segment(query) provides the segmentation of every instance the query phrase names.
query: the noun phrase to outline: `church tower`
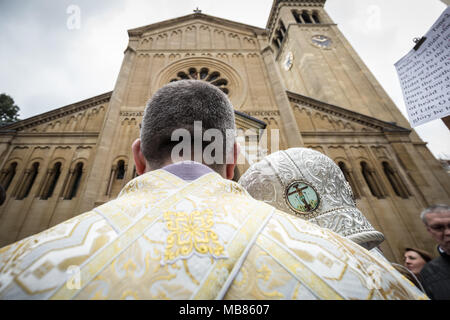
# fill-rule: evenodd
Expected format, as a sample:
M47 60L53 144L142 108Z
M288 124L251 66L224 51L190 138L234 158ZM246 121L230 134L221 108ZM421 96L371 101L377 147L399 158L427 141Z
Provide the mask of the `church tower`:
M276 54L276 60L279 65L287 90L294 92L331 104L344 107L349 110L390 122L394 122L403 127L410 127L406 120L364 63L326 12L324 6L327 0L275 0L267 25L269 32L270 42Z
M401 248L412 243L432 251L434 246L418 216L421 209L435 203L448 202L450 182L437 161L382 87L325 10L326 0L274 0L266 28L269 43L296 120L304 146L315 149L331 157L340 167L353 189L357 204L375 227L384 233L387 239L382 247L387 257L398 262L402 259Z

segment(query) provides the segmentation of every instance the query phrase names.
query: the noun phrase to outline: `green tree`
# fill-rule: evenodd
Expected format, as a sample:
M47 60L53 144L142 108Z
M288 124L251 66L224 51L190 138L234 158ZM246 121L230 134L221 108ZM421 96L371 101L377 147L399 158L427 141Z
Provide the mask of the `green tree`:
M18 117L19 115L20 108L17 106L12 98L6 94L0 94L0 127L20 120Z

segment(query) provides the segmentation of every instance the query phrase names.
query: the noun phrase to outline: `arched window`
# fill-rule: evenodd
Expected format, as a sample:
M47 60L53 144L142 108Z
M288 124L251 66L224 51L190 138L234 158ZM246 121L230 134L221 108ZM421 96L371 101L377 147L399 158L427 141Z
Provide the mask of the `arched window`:
M185 71L181 71L177 73L177 77L169 81L172 82L176 82L182 80L198 80L208 82L222 90L225 94L229 94L228 80L224 79L221 74L217 71L212 72L207 68L201 68L198 72L198 69L192 67Z
M297 23L302 24L303 24L303 21L302 21L300 16L298 12L299 11L293 10L292 12L295 19Z
M396 195L400 197L405 199L409 197L409 192L405 185L398 174L398 172L392 168L388 162L384 162L382 163L383 167L383 170L393 189Z
M310 24L313 23L311 19L310 14L306 11L302 11L302 14L301 15L306 24Z
M6 192L8 189L12 181L15 176L17 167L17 162L14 162L10 164L9 168L3 171L1 177L1 184Z
M274 38L273 41L273 43L277 49L280 49L280 45L278 41L279 40Z
M111 167L111 169L110 176L105 194L106 196L110 196L115 195L120 191L124 184L123 180L125 179L126 171L127 169L126 164L124 160L120 160Z
M282 20L280 20L280 29L283 36L287 33L287 30Z
M31 190L37 177L39 172L39 168L40 164L36 162L32 165L31 169L27 169L25 172L25 177L24 175L23 183L19 191L17 198L17 200L22 200L28 197Z
M209 69L207 68L202 68L200 71L200 80L203 80L207 78L205 77L207 77L209 73Z
M314 23L319 24L320 24L320 22L319 15L317 11L314 11L312 15L312 19Z
M355 199L359 199L360 198L360 194L355 182L352 172L348 169L345 163L341 161L341 162L338 163L338 165L343 173L346 180L350 185L352 189Z
M61 174L61 169L62 165L60 161L54 165L52 169L49 170L47 174L47 178L43 188L41 198L42 200L46 200L52 197L54 191L57 183Z
M287 30L282 20L280 20L279 23L278 29L274 32L273 39L273 44L278 48L276 49L280 49L283 43Z
M284 40L284 36L280 29L279 28L276 32L276 36L280 43L281 44L282 44Z
M116 179L119 180L123 180L125 175L125 162L122 160L120 160L117 165L117 172Z
M371 169L366 162L361 162L361 167L362 173L367 184L373 196L379 198L384 198L384 193L383 193L377 178L376 175L375 170Z
M74 170L70 170L69 175L69 182L65 193L64 200L71 200L75 197L77 196L77 192L79 188L80 185L83 172L83 162L82 164L81 162L76 165Z

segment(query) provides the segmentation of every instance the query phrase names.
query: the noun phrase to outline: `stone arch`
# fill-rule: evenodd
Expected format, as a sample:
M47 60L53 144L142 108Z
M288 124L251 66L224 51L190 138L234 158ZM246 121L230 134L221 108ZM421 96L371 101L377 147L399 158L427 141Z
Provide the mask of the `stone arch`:
M182 71L186 72L193 68L194 68L198 71L205 67L211 71L217 71L222 77L228 81L227 87L229 90L229 97L232 102L234 107L238 109L241 107L245 100L247 92L247 85L237 70L227 63L218 59L209 57L191 57L182 60L173 62L156 74L151 85L152 90L151 95L153 95L157 90L173 80Z
M4 168L1 172L0 177L0 184L6 192L7 192L19 169L19 163L20 160L16 159L12 159L5 164Z
M53 128L52 129L53 132L59 132L57 131L61 129L61 125L62 125L61 121L56 121L54 124Z
M172 53L172 54L169 55L169 61L171 62L177 60L181 58L181 55L177 53L177 54Z
M228 60L228 54L224 53L218 53L216 56L217 58L225 60Z
M84 174L86 170L87 159L81 158L77 158L79 159L74 160L71 165L63 189L62 197L66 200L72 200L79 196L79 191L83 182L84 178Z
M42 189L40 193L40 200L47 200L52 197L57 184L60 178L63 169L64 159L59 158L52 161L49 165L47 171L47 175L44 181Z
M183 32L180 30L174 30L170 33L169 42L169 48L172 49L180 49L181 47L182 38Z
M128 118L126 118L122 120L121 125L124 126L128 125L129 124L129 120L131 119Z
M225 32L221 30L215 29L213 35L213 47L216 49L227 49L227 45L226 36Z
M385 198L385 195L382 188L376 171L373 167L369 165L370 161L362 161L360 162L361 168L361 172L363 176L366 183L370 190L372 195L380 199Z
M242 41L243 43L243 48L246 49L256 49L256 43L252 38L248 37L244 37Z
M195 49L197 42L197 27L193 25L185 28L184 37L184 47L187 49Z
M155 49L165 49L167 46L167 42L168 38L167 34L163 33L156 36L155 45L154 43Z
M86 124L86 112L81 112L76 115L76 122L77 122L74 130L77 131L82 131L84 127Z
M311 18L313 22L313 23L317 24L320 24L321 22L321 20L319 12L317 10L313 10L311 14Z
M352 189L355 200L361 198L361 191L360 191L355 178L354 173L352 168L347 160L340 157L339 157L335 159L335 162L339 167L343 173L346 180L350 185Z
M234 33L230 33L228 34L229 48L234 49L239 49L241 48L241 44L239 35Z
M300 131L314 131L314 127L311 121L310 116L310 111L306 108L299 105L295 105L294 108L294 114L296 118L297 123L299 127Z
M344 130L355 131L355 129L350 122L346 122L344 126Z
M125 183L125 179L128 168L128 156L123 156L116 157L113 162L111 168L110 175L105 195L110 197L116 195L121 190Z
M51 122L46 125L44 130L43 131L44 133L48 132L52 132L54 127L54 124Z
M30 195L32 189L35 184L41 168L41 164L43 160L39 158L37 158L30 161L31 165L25 170L22 180L22 182L19 186L18 190L17 191L17 200L22 200L26 198Z
M211 44L212 39L211 35L211 31L208 25L201 25L199 29L199 33L198 46L200 49L209 49L212 47Z
M411 195L406 185L401 178L398 172L399 171L392 166L391 166L390 162L386 160L385 160L381 163L385 175L396 195L399 197L406 199Z
M153 39L152 37L148 37L141 40L140 47L141 50L151 50L153 47Z

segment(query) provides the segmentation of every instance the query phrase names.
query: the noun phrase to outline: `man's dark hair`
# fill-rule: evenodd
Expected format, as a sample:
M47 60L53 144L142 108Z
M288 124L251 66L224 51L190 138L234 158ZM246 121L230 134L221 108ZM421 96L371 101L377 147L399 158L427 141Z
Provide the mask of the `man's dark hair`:
M171 156L172 150L180 141L172 141L172 133L178 129L186 129L191 134L193 146L194 141L194 122L201 121L202 133L209 129L218 129L224 139L223 151L224 157L233 152L235 124L234 110L230 101L226 95L216 87L206 82L194 80L184 80L171 83L158 90L148 103L144 115L141 130L141 150L149 165L154 168L160 168ZM209 144L202 141L202 150ZM224 165L225 158L223 162L217 165ZM209 167L215 168L214 164Z

